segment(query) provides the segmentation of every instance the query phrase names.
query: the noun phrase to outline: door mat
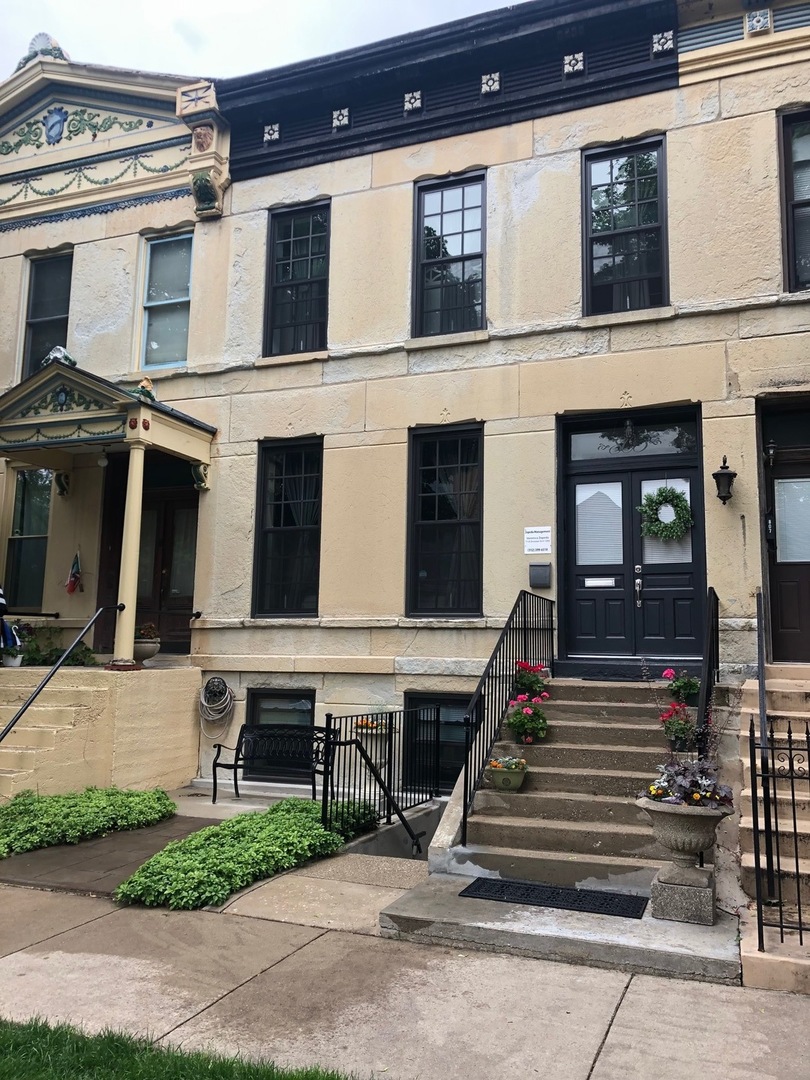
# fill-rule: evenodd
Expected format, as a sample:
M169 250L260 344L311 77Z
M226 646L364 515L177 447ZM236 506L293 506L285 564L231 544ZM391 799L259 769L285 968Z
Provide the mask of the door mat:
M477 878L459 894L460 896L534 906L637 919L642 919L649 898L601 890L592 890L564 887L525 881L488 878Z

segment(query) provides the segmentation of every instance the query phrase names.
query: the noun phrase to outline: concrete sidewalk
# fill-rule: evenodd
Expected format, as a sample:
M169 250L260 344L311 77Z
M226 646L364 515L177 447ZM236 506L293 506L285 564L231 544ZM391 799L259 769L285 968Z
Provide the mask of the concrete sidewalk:
M221 912L174 913L116 906L104 899L0 886L0 1015L18 1020L37 1015L97 1030L109 1026L185 1047L268 1057L285 1066L319 1065L382 1080L449 1080L554 1075L555 1080L614 1080L652 1076L659 1080L682 1080L684 1073L735 1080L807 1080L810 1055L810 1001L805 997L636 975L551 962L391 941L365 933L322 928L340 920L311 908L296 916L314 926L280 922L281 898L271 887L303 890L346 884L327 875L360 876L360 863L329 870L326 862L320 876L289 875L255 888ZM360 889L394 891L388 884L356 882ZM390 872L380 869L381 880L391 883Z

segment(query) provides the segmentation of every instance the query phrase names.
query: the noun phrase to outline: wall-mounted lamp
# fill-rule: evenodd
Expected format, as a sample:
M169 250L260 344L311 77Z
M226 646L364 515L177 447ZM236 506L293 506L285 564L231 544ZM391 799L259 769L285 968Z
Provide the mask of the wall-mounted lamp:
M717 489L717 496L724 505L731 499L734 480L737 476L736 472L730 469L727 463L727 458L724 454L720 469L712 473Z
M106 448L103 448L101 455L97 459L98 466L102 468L106 468L109 464L109 460L106 453Z
M765 446L765 459L769 467L773 467L777 450L777 445L774 440L770 440Z

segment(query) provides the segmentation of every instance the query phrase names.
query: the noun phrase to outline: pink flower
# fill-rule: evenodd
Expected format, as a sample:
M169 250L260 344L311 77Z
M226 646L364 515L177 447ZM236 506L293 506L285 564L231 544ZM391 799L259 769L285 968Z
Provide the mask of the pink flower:
M515 700L510 700L509 704L511 708L517 705L517 701Z
M533 715L533 711L531 708L527 707L522 710L522 712L526 715L531 716Z
M550 696L548 692L542 692L539 698L543 701L548 700Z
M518 695L516 700L519 702L525 702L529 700L528 695L529 694L521 694L523 695Z
M662 677L668 680L675 679L676 673L673 668L668 668L662 672Z
M538 696L539 697L536 697L532 698L532 703L536 704L540 704L542 702L542 698Z

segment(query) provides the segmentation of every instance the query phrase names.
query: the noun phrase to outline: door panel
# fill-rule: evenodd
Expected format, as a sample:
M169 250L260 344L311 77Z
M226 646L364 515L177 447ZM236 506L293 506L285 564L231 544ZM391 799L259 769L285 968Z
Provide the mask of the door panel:
M196 551L197 511L196 496L182 492L145 492L142 516L138 588L137 623L153 622L158 628L162 652L184 653L190 650L190 635L189 622L193 608L194 571Z
M775 521L775 542L769 545L772 645L774 661L793 662L810 662L810 477L806 463L783 463L773 467L771 498Z

